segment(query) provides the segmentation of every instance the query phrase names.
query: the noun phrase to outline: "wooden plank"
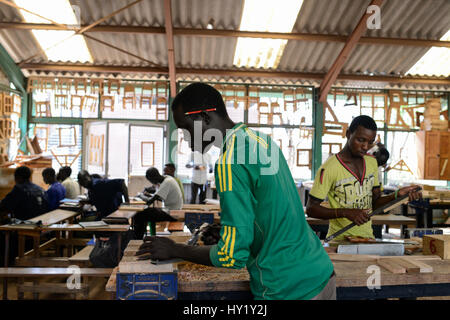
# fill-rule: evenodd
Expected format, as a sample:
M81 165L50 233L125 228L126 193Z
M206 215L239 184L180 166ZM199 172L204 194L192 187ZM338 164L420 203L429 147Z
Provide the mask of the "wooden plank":
M212 204L183 204L182 209L182 210L186 211L191 210L212 211L219 211L221 210L220 205Z
M73 211L64 210L58 209L57 209L36 217L28 220L35 222L40 221L41 221L44 226L59 223L61 222L77 216L81 214L81 213Z
M69 259L64 257L40 258L29 258L26 257L22 258L17 258L14 265L16 267L67 267L71 265L72 263L68 260Z
M0 268L0 277L65 277L69 276L73 274L72 270L65 268L33 268L35 267L27 268L21 267L19 268ZM107 268L80 268L80 276L101 277L110 276L113 269Z
M171 231L183 231L185 226L184 222L180 222L178 221L176 222L170 222L168 226L168 230Z
M120 262L118 268L119 266L119 273L147 274L150 273L167 273L174 272L176 269L172 263L165 264L155 265L151 263L147 260L143 260L141 261L134 261Z
M39 252L46 249L51 246L56 245L56 238L54 238L50 240L39 246L38 250ZM33 254L35 253L35 249L32 249L24 253L24 256L28 256Z
M45 293L54 293L73 294L82 293L86 295L89 289L89 286L85 284L80 284L80 289L69 289L66 283L41 283L37 284L27 283L19 284L17 288L19 292Z
M111 218L123 218L130 219L134 217L137 213L137 212L141 210L142 209L136 210L138 209L131 209L133 210L126 208L128 209L121 209L117 210L111 214L106 217Z
M105 287L105 291L110 292L116 292L117 288L116 287L116 283L117 277L118 267L115 267L112 272L110 278L109 278L107 283Z
M429 273L433 272L433 267L425 263L418 260L401 258L403 259L401 260L407 261L411 264L417 266L419 269L420 273Z
M420 273L420 267L410 262L409 260L403 259L399 257L400 258L394 258L390 259L391 262L399 265L405 269L407 273Z
M396 264L395 259L378 259L377 264L382 267L393 273L398 274L406 273L406 268L405 268L397 263Z
M141 211L147 208L148 206L145 204L126 204L128 205L123 204L119 207L118 211Z
M332 261L376 261L381 257L377 255L372 255L344 254L337 254L329 253L329 256Z
M92 251L94 248L94 246L93 245L89 245L84 248L71 257L70 256L69 261L74 262L88 262L89 260L89 256Z
M60 246L72 245L73 246L81 246L83 247L87 245L87 243L92 239L75 238L69 239L61 238L56 240L56 244Z
M414 255L402 256L402 259L412 260L413 261L417 261L438 260L442 260L439 256L433 255L428 255L416 254L418 255ZM399 258L399 256L383 256L382 258L384 259L393 258Z

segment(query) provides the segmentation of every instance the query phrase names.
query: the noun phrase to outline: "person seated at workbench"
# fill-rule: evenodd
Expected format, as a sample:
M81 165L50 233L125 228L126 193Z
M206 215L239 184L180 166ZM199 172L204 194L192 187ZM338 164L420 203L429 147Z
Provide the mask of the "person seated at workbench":
M77 199L80 193L80 188L78 183L71 178L72 170L69 166L65 166L60 168L57 176L57 180L61 182L66 191L66 193L65 197L68 199Z
M37 185L31 182L31 177L32 173L31 169L25 166L23 166L16 169L14 173L15 185L11 192L6 195L4 199L0 201L0 224L3 224L11 222L11 218L22 220L27 220L43 214L48 211L48 204L47 195L44 189ZM17 234L13 233L10 239L10 247L9 264L13 263L14 259L17 255ZM0 252L4 252L4 246L5 244L3 232L0 241L1 247ZM0 256L3 260L3 255ZM2 267L4 261L2 261Z
M178 179L180 178L175 177L175 173L176 169L175 165L172 163L166 163L163 169L163 174L167 176L170 176L174 178L178 184L180 188L182 195L183 203L185 199L184 191L184 188L182 182Z
M304 299L329 300L336 299L335 278L332 263L320 241L308 225L304 215L303 208L294 180L281 150L269 136L250 129L243 123L234 123L229 117L221 93L211 86L203 83L193 83L182 90L175 98L171 106L177 127L189 133L191 150L206 153L214 145L222 151L215 167L215 180L219 194L221 211L220 218L220 241L213 245L192 246L176 243L169 238L159 237L147 237L137 254L141 260L146 258L163 260L175 258L179 258L200 264L230 269L241 269L246 267L250 277L250 288L255 299Z
M156 200L164 201L164 208L158 208L150 207L140 212L138 212L134 218L134 230L136 239L142 239L145 233L148 221L153 223L163 221L177 221L169 214L169 210L180 210L183 205L182 193L178 184L174 178L168 175L164 176L160 174L157 168L151 167L146 172L146 178L154 185L160 185L156 192L152 197L147 197L141 193L139 196L142 200L146 201L147 205L152 205Z
M357 225L334 239L343 240L347 236L374 238L369 212L401 196L408 194L411 201L421 198L421 193L413 191L417 186L410 186L402 188L388 196L381 196L380 183L378 175L378 167L377 160L366 153L374 143L378 126L370 116L362 115L353 119L346 133L347 141L343 149L337 154L330 157L318 170L307 203L306 212L309 217L330 220L327 237L335 233L352 222ZM320 204L328 197L329 208Z
M25 166L23 166L16 169L14 173L15 185L11 192L7 194L5 198L0 203L0 214L10 213L12 218L23 220L27 220L43 214L48 211L48 198L44 189L37 185L31 182L31 177L32 173L31 169Z
M46 192L48 199L48 203L49 205L48 210L51 211L56 209L60 206L60 201L64 199L66 194L66 190L62 184L56 180L56 171L52 168L45 168L42 172L42 176L45 183L50 186Z
M117 210L122 202L122 195L125 199L125 203L129 203L128 189L125 183L124 179L102 179L94 178L85 170L83 170L78 173L78 182L80 185L88 190L88 200L80 201L80 203L86 203L94 205L97 210L96 219L100 220Z

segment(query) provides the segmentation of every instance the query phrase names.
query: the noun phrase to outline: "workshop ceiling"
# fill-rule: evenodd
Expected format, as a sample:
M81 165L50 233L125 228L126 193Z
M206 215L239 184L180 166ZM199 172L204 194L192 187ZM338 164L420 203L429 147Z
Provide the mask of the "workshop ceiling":
M239 31L244 0L171 0L175 73L178 80L209 80L243 82L319 84L336 59L370 2L366 0L305 0L293 28L292 33L306 35L303 40L289 39L276 69L267 70L238 68L232 64L238 37L230 31ZM0 43L21 68L25 75L80 76L94 74L127 78L167 79L169 65L164 0L143 0L90 28L84 33L87 45L93 59L93 63L70 63L58 61L49 61L17 9L4 3L0 3ZM429 40L438 41L450 28L450 0L389 0L382 3L381 10L381 30L367 30L343 66L337 81L341 85L357 84L366 87L373 77L380 77L375 86L407 85L418 88L449 89L449 78L433 74L432 79L442 78L442 82L404 83L391 84L388 77L424 77L420 75L406 76L406 72L429 50L431 45L417 40ZM79 7L81 26L87 26L135 1L111 0L105 1L71 0L71 5ZM387 39L401 39L392 45ZM209 23L213 24L213 29L206 29ZM450 49L447 41L446 50ZM273 77L267 74L273 72Z

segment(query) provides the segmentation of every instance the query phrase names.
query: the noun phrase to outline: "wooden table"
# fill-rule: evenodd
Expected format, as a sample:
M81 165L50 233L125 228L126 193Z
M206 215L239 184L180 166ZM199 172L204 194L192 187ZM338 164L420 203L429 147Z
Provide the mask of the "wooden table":
M107 218L125 218L129 220L133 218L137 213L141 211L142 210L127 210L129 209L123 210L124 209L119 209L107 216Z
M4 267L8 267L9 261L9 244L11 232L18 231L18 253L19 259L25 255L25 236L33 237L33 253L36 258L39 257L39 249L50 244L51 240L42 246L40 246L40 237L43 231L42 227L39 227L35 225L0 225L0 231L5 231L5 238ZM74 218L80 214L79 212L69 211L57 209L31 219L29 220L35 222L41 221L43 227L53 224L65 221L72 223ZM7 280L5 277L3 287L4 285L3 292L4 299L7 299Z
M18 256L23 258L25 247L25 236L33 237L34 244L33 247L33 253L37 258L39 254L40 237L46 226L59 223L66 221L71 224L74 218L80 214L79 212L57 209L31 219L28 221L36 222L41 221L42 225L41 227L34 225L4 225L0 226L0 231L5 231L5 267L7 267L8 262L10 233L14 231L18 231Z
M181 210L170 210L170 215L174 218L181 221L185 219L185 214L187 213L191 213L210 214L214 214L214 220L216 221L220 221L220 216L218 211L209 211L201 210L187 209L183 209Z

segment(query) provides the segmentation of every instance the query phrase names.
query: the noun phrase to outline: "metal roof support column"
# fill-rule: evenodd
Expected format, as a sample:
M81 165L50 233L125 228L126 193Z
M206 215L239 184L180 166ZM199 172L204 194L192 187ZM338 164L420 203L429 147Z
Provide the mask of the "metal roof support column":
M323 103L319 101L319 88L313 88L313 121L314 133L312 145L312 150L313 154L312 161L312 179L314 179L315 175L322 163L322 141L324 118L324 114Z
M21 138L23 138L27 131L27 127L28 103L29 99L31 99L31 95L28 94L26 90L27 84L27 80L20 69L2 45L0 45L0 67L3 71L9 80L21 94L21 116L19 120L19 127L21 131ZM21 146L25 146L22 149L24 152L26 144L22 142Z

